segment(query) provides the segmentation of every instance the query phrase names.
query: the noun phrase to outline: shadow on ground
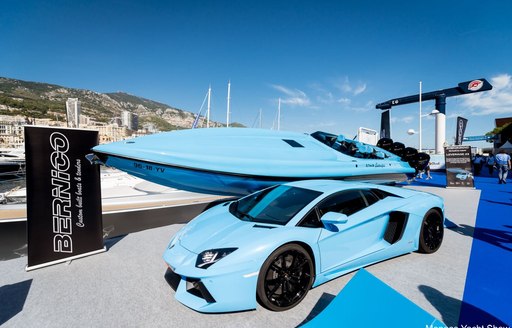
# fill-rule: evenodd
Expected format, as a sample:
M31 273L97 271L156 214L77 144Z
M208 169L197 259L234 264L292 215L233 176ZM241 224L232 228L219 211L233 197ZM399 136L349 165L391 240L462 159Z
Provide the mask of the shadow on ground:
M445 226L446 228L465 236L474 238L485 242L500 248L508 251L512 251L512 231L494 229L486 228L476 228L463 224L459 225L445 218ZM505 228L510 228L510 226L504 225Z
M299 327L307 323L317 316L319 314L334 300L336 296L328 293L323 293L322 295L317 302L303 322L302 322L297 326Z
M7 322L9 320L22 311L29 291L32 283L32 279L31 279L13 284L0 287L0 326Z

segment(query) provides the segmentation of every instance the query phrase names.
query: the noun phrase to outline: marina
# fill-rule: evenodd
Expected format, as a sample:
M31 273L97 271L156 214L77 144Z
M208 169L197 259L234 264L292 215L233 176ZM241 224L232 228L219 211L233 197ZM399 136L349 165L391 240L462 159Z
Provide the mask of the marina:
M114 169L104 168L101 172L101 183L103 222L103 238L110 238L157 227L186 222L212 204L222 201L227 197L187 192L151 183ZM8 182L2 181L8 187L16 186L9 191L2 193L4 203L0 205L0 239L2 243L0 253L0 260L5 260L27 255L27 212L25 199L26 195L23 178Z
M0 1L1 25L0 78L0 327L224 327L228 328L289 327L330 327L385 328L512 327L512 177L512 91L510 2L372 2L209 1Z
M119 211L127 211L148 208L154 208L179 205L190 203L210 202L222 198L218 196L194 193L161 186L132 176L124 172L106 168L101 171L101 188L103 211L105 213ZM15 179L17 180L1 181L4 192L0 192L0 222L26 220L26 205L25 201L26 193L25 184L23 179ZM1 199L5 199L2 204Z

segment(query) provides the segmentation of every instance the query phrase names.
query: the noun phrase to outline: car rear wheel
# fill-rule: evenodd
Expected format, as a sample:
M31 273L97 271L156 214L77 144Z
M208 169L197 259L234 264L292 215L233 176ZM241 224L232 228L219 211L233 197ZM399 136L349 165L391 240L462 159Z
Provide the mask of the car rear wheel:
M314 271L313 262L308 252L302 246L295 244L286 244L274 251L263 264L260 270L257 287L257 296L261 304L268 309L275 311L282 311L287 310L295 306L305 297L313 282Z
M442 243L444 232L443 221L443 217L437 210L431 209L425 215L423 219L420 233L419 242L419 251L422 253L426 253L428 254L436 252L438 250Z

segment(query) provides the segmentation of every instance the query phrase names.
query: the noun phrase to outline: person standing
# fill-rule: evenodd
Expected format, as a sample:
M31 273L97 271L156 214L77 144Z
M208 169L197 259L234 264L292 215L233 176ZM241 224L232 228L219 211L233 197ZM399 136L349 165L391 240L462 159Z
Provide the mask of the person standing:
M426 167L425 166L426 180L428 180L432 179L430 166L431 162L430 161Z
M506 183L508 172L511 166L511 157L503 149L499 151L499 152L495 157L496 163L498 170L498 172L499 184Z
M489 173L492 177L494 171L495 163L495 158L493 154L490 154L487 160L487 165L489 172Z
M476 154L473 162L474 168L474 174L476 175L480 175L480 172L483 165L483 159L480 154Z

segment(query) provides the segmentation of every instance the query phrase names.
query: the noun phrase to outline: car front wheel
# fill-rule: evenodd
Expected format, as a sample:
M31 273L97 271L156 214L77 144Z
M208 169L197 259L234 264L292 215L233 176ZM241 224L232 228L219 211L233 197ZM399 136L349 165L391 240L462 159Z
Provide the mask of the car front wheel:
M268 309L275 311L282 311L287 310L297 305L305 297L313 282L314 270L313 262L310 255L304 248L297 244L286 244L274 251L263 264L260 270L257 286L257 296L262 305Z

